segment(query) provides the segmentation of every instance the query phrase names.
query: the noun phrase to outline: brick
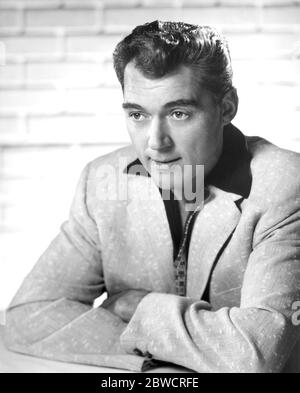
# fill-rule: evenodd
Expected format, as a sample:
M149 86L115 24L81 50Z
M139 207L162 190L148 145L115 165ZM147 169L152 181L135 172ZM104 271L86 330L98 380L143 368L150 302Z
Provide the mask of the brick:
M26 138L25 137L26 126L24 118L20 117L1 117L0 120L0 144L3 143L13 142L18 143Z
M184 10L184 19L196 24L205 25L230 26L230 25L249 26L256 25L258 21L258 13L256 8L250 7L219 7L215 8L193 9L189 10L189 9Z
M14 8L22 9L23 8L45 8L50 9L59 7L62 3L62 1L60 0L0 0L0 8L4 9L9 8L9 9Z
M49 113L55 112L63 110L66 103L65 99L64 92L52 90L16 90L18 89L10 90L6 90L2 89L0 92L0 106L1 110L5 110L13 112L23 111Z
M21 16L19 11L15 10L1 10L0 13L0 29L6 27L12 28L13 27L18 27L20 23L21 20L20 17Z
M2 160L0 170L0 176L4 179L16 179L32 178L36 179L45 178L51 178L51 176L57 174L61 170L71 167L70 161L73 165L75 160L74 158L72 162L72 150L68 147L46 147L42 149L39 146L35 147L17 147L11 146L13 147L2 149L1 155Z
M77 113L75 112L84 113L94 113L106 115L110 114L114 115L123 113L121 108L123 100L121 90L120 88L111 89L107 88L102 89L76 89L67 91L66 96L66 108L68 112Z
M231 34L226 34L233 59L255 59L288 57L295 53L300 44L300 33L291 34L293 33L268 33L246 34L237 33L235 34L229 33Z
M142 2L142 0L103 0L103 3L104 7L109 8L127 8L133 7L140 6Z
M300 3L300 1L298 0L220 0L220 4L225 5L232 4L236 5L245 4L249 5L251 4L254 6L262 7L279 6L294 6Z
M57 146L45 145L42 149L40 145L35 146L29 145L2 148L0 159L0 175L1 181L4 179L50 179L63 178L66 182L73 176L78 180L81 171L86 163L98 157L108 153L125 144L118 145L114 144L98 145L94 145L86 146L75 145L77 146Z
M6 90L2 89L0 92L0 108L3 113L21 113L19 112L42 114L51 114L66 111L73 113L100 113L113 115L122 113L121 107L122 103L122 94L120 88L106 88L96 89L92 88L84 89L74 89L70 90L66 89L62 86L57 86L57 90L17 90L19 89Z
M59 83L63 83L64 85L70 87L83 86L96 86L105 83L107 80L106 68L101 65L103 64L89 63L53 63L37 64L29 63L27 66L27 70L26 77L29 82L40 83L50 83L55 86Z
M83 9L84 8L102 8L105 0L85 0L83 4L82 0L61 0L62 7L74 9L77 8ZM112 0L108 0L110 1Z
M243 106L239 112L237 117L234 121L234 124L238 126L246 135L254 136L258 135L283 148L300 152L299 126L300 116L299 112L290 111L286 112L280 111L276 112L276 116L274 116L274 111L264 111L262 108L260 111L256 108L247 109Z
M6 64L7 60L6 52L6 48L3 42L0 41L0 67L4 66Z
M7 36L5 37L1 37L0 40L2 42L6 49L7 56L14 55L24 55L37 54L41 56L46 54L51 55L60 52L61 46L61 42L60 38L54 37L37 37L27 36L11 37Z
M229 5L233 6L242 5L249 5L261 7L267 6L282 5L286 6L289 5L294 5L300 0L221 0L215 2L219 5ZM187 0L188 1L197 1L195 0ZM186 0L182 0L185 2Z
M239 33L241 32L231 33L227 32L225 34L228 39L233 58L251 58L257 56L262 56L264 57L295 53L297 47L300 47L300 33ZM107 37L103 36L93 37L94 36L83 37L69 37L67 40L67 49L69 53L79 53L88 52L98 54L101 56L101 52L106 54L110 58L116 44L122 39L121 35Z
M0 117L0 139L2 134L13 134L19 132L20 128L20 120L22 119L15 117L10 117L4 118L6 117Z
M29 141L33 141L43 143L77 143L79 144L86 143L111 144L118 143L116 144L129 143L130 141L126 128L124 117L122 115L116 116L102 116L98 116L84 117L85 116L38 117L40 118L34 117L29 119L28 129L29 135L28 134Z
M300 61L292 60L264 60L260 59L258 60L250 60L238 61L234 62L234 72L236 84L237 86L245 80L252 81L255 83L267 83L290 84L295 84L300 83Z
M86 27L95 26L99 23L98 14L96 10L90 9L74 9L72 10L66 9L62 10L28 10L25 15L25 22L27 27L41 27L45 28L50 27Z
M67 201L66 212L68 211L72 196L73 190L75 189L77 177L79 176L79 173L70 173L70 180L65 180L65 172L64 176L47 178L48 177L40 178L16 179L6 179L2 180L0 188L1 198L0 200L3 206L14 209L19 209L24 208L25 211L37 205L42 205L48 197L49 200L51 194L57 194L55 186L62 186L61 201L65 200L67 195ZM63 181L66 184L63 186ZM41 195L45 198L40 198ZM68 190L69 186L71 190ZM31 225L27 223L28 226Z
M219 5L242 6L256 6L259 2L262 3L263 3L264 0L222 0L215 2Z
M114 49L117 43L121 41L122 37L121 35L102 35L94 36L90 35L88 36L72 36L66 38L66 50L68 54L81 53L81 54L86 53L93 53L100 57L106 57L111 58Z
M24 81L24 66L19 64L7 64L3 66L0 66L0 84L8 84L6 85L13 84L11 85L16 84L21 82Z
M288 7L267 7L263 9L263 24L271 24L276 25L293 24L300 25L300 6L290 6Z
M178 7L182 6L182 0L142 0L142 6L147 7ZM213 0L208 1L209 2L211 6L212 1ZM205 3L207 0L204 0ZM198 4L199 6L199 1ZM202 1L201 4L202 6Z
M300 90L300 86L290 86L267 84L258 84L254 85L251 81L246 81L237 86L241 100L241 105L245 105L250 107L254 107L260 111L264 111L265 112L270 111L272 115L282 113L285 117L287 112L295 111L299 102Z
M182 0L180 1L183 7L204 7L208 6L213 7L220 4L221 3L217 0L206 0L199 2L199 0ZM241 2L238 3L241 4Z
M63 7L82 8L83 4L82 0L0 0L0 9L13 8L37 9L55 9ZM84 7L93 7L97 6L101 7L103 3L103 0L84 0Z
M77 159L82 168L86 163L100 156L102 156L110 153L114 151L127 145L129 144L127 143L122 143L118 144L114 143L115 144L103 144L81 145L80 148L80 159Z
M238 86L238 90L240 99L240 104L238 114L234 122L244 132L248 135L259 135L282 147L287 148L298 149L300 140L297 145L295 137L299 134L299 128L300 112L295 110L297 105L298 99L300 93L299 89L295 88L279 86L264 86L254 85L250 83L249 85L242 85Z
M113 66L113 62L112 61L110 62L106 62L105 65L104 69L106 80L106 81L105 85L109 87L116 88L120 89L120 85L118 80Z
M283 7L289 6L293 6L297 4L300 4L300 1L298 0L262 0L262 4L265 6L285 6Z
M109 31L119 31L126 32L131 30L133 26L151 21L156 19L181 21L203 25L211 25L220 27L225 26L237 25L243 28L248 27L255 27L259 21L259 16L258 9L251 7L220 7L216 8L210 7L205 8L187 8L183 9L155 8L148 8L146 14L144 9L124 9L121 14L118 10L106 10L104 19L105 21L105 28Z

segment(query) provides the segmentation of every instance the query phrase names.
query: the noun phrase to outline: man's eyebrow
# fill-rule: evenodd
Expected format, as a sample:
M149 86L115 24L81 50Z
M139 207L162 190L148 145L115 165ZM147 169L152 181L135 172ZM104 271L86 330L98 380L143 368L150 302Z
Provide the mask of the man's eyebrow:
M145 109L141 106L137 104L128 102L126 102L122 104L123 109L133 109L142 110Z
M197 107L200 105L199 104L196 100L192 99L178 99L180 100L173 101L168 103L163 106L167 109L168 109L176 107L185 107L190 106ZM122 105L123 109L132 109L143 110L145 109L141 106L137 104L128 102L124 102Z
M199 105L199 104L196 100L192 99L178 99L180 100L173 101L166 104L165 105L164 107L168 109L170 108L179 107L185 107L189 106L198 107Z

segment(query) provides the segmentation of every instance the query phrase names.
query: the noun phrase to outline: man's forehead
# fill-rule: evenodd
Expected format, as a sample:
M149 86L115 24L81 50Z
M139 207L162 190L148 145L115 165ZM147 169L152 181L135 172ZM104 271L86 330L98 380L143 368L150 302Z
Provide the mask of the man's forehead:
M199 92L200 84L199 78L187 67L181 67L170 73L160 78L151 78L146 76L131 63L125 68L124 89L124 97L125 101L140 100L138 101L144 100L148 101L154 96L160 100L158 101L164 101L166 104L171 101L184 100L197 100Z
M163 86L167 84L176 84L189 81L193 82L198 81L200 82L200 78L192 68L185 66L179 66L174 70L165 74L164 76L155 78L145 75L141 70L137 68L133 62L130 62L126 67L124 73L124 83L129 85L138 86L149 88L158 87Z

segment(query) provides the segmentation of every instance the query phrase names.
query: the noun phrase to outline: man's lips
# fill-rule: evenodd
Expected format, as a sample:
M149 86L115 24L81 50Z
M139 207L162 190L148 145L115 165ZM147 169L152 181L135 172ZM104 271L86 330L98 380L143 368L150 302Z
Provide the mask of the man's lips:
M162 164L167 164L175 162L180 160L182 158L178 158L170 160L159 160L151 158L151 160L155 162L155 163Z

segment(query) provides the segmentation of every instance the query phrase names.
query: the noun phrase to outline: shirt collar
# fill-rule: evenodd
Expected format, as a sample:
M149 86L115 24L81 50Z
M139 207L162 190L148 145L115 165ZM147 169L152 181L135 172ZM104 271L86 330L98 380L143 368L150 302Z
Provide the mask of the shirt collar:
M245 136L234 126L231 124L224 128L223 152L217 164L207 177L205 181L206 185L212 185L218 187L224 191L240 195L244 198L248 198L252 183L251 168L250 170L251 156L247 146L247 142ZM137 159L132 162L124 169L124 173L149 177L151 176L142 165L140 160Z

